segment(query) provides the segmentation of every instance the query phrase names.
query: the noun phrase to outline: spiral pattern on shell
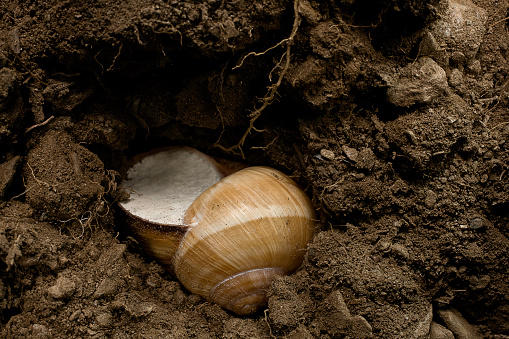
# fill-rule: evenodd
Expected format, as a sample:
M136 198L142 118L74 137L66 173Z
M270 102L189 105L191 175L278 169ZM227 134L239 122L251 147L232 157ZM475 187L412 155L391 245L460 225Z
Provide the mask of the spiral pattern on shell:
M188 209L183 222L190 227L175 254L174 266L177 277L187 289L239 314L251 314L266 304L266 291L276 275L290 274L301 265L307 244L313 234L315 213L308 198L294 182L283 173L267 167L249 167L223 179L203 192Z
M307 245L314 231L315 221L315 212L309 199L293 180L281 172L267 167L249 167L236 163L220 164L210 157L196 150L186 147L171 147L140 155L128 172L124 184L133 192L128 200L119 203L125 220L146 252L154 257L179 279L188 290L241 315L253 314L267 304L267 292L275 276L289 274L296 270L302 263Z

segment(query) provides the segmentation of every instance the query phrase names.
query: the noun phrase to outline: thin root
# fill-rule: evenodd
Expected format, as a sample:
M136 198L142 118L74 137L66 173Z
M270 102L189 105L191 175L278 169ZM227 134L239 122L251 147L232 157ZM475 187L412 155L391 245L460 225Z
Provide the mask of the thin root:
M257 57L263 55L272 50L280 46L289 41L290 41L290 38L287 38L282 40L275 45L270 47L264 51L262 52L251 52L244 56L239 64L233 67L232 70L242 67L243 64L246 58L250 56L254 56Z
M36 177L33 169L27 161L27 166L28 166L34 179L35 179L38 184L45 185L47 187L51 187L51 185L41 180L37 179L37 177Z
M28 128L28 129L24 132L27 133L32 130L38 127L39 127L43 126L47 124L53 119L54 119L54 117L53 115L49 117L49 118L42 122L38 124L32 126Z
M256 146L250 148L252 149L258 149L265 150L269 148L277 139L279 136L279 135L275 137L271 142L264 146Z
M500 23L504 21L505 21L509 20L509 17L504 17L506 18L503 18L495 22L491 25L490 24L490 28L491 28Z
M113 59L111 64L106 71L108 72L113 70L113 68L117 60L121 53L123 47L123 43L121 43L119 47L118 52Z
M276 338L272 332L272 330L270 324L268 320L267 314L269 310L267 309L265 309L264 312L264 319L269 329L270 337L272 338Z
M492 131L496 129L501 126L503 126L509 124L509 122L503 122L498 124L492 128L491 129Z
M270 85L266 94L260 101L262 103L260 107L255 109L249 116L250 117L249 126L237 144L227 148L217 143L214 146L219 148L229 153L240 154L244 160L245 156L242 148L247 137L251 132L253 130L257 132L264 131L255 128L254 125L255 121L259 118L264 110L273 102L277 95L277 91L283 80L289 68L291 59L291 47L302 19L301 18L298 10L299 0L294 0L294 17L295 15L292 31L289 37L280 41L279 43L260 53L250 52L242 59L240 64L234 67L233 69L241 67L245 59L250 55L259 56L264 54L273 49L286 43L286 50L280 60L269 74L271 78L273 70L281 67L278 80L274 84Z

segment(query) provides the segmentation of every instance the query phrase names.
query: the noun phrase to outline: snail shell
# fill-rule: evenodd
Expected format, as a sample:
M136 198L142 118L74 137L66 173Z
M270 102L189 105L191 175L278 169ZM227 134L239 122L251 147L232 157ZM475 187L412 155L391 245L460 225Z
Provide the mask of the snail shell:
M275 276L289 274L296 270L302 263L307 245L313 233L315 224L315 212L309 199L293 180L281 172L267 167L248 167L222 179L206 189L195 198L183 215L182 226L165 226L161 223L141 221L145 225L133 227L147 250L173 271L181 282L188 290L241 315L252 314L266 305L266 294Z
M125 223L130 226L136 237L145 251L166 267L170 272L174 272L173 265L173 258L182 238L189 228L184 225L184 214L193 201L206 189L220 180L228 174L214 159L194 149L186 147L170 147L142 154L133 159L133 164L127 172L127 178L123 181L122 185L131 191L129 200L120 202L119 206L124 213Z

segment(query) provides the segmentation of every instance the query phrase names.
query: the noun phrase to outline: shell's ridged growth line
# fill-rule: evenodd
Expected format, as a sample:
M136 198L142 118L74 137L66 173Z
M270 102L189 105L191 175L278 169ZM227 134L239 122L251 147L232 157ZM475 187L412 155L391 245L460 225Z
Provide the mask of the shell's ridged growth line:
M192 292L213 299L209 292L223 283L258 294L270 286L270 282L275 274L289 274L298 268L302 262L306 246L313 233L314 227L314 212L307 197L294 182L281 172L265 167L250 167L225 178L201 194L187 210L184 221L190 228L177 251L175 258L176 273L180 281ZM242 281L243 285L228 280L232 272L247 272L253 270L263 270L260 272L252 271L249 277L240 275L237 279ZM227 307L239 313L238 307L227 305ZM261 285L254 291L246 286ZM263 284L255 280L261 279Z
M127 182L135 192L128 202L119 203L125 212L127 221L148 253L154 256L175 274L188 290L241 315L252 314L266 306L266 294L275 276L290 274L301 265L307 245L313 233L315 224L315 212L307 196L290 178L281 172L267 167L251 167L243 169L221 179L225 172L218 163L198 151L187 148L171 148L157 153L147 155L129 171ZM183 164L189 167L189 171L177 167ZM205 186L203 178L194 178L198 175L206 175ZM172 220L167 225L160 220ZM157 172L160 177L154 179L153 174ZM179 208L172 206L176 200ZM160 167L168 169L168 173Z

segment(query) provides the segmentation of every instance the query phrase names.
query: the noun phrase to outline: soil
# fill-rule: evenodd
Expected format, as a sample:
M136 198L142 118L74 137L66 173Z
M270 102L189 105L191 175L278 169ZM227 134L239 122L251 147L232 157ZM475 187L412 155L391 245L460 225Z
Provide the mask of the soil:
M473 34L453 30L453 41L440 39L444 1L358 0L323 1L299 0L296 12L293 1L63 1L3 1L0 7L0 331L2 337L113 338L426 338L432 321L448 326L439 310L457 309L470 327L485 337L506 338L509 334L509 144L509 0L454 1L471 9ZM302 266L295 274L274 280L265 312L249 317L240 317L187 292L180 283L144 252L120 217L116 202L127 195L121 183L130 159L139 153L171 145L193 146L215 157L275 167L291 175L312 199L321 220Z

